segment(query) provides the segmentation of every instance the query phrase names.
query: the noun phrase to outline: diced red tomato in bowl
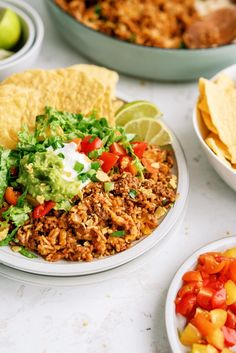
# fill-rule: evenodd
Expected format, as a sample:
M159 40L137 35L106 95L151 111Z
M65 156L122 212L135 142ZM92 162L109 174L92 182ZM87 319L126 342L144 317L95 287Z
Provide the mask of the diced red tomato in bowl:
M199 256L197 264L192 270L185 273L182 277L182 286L178 291L175 301L175 310L177 314L185 317L186 321L185 327L180 333L180 343L191 347L191 353L231 353L231 347L236 346L236 257L230 257L229 254L234 254L231 248L226 252L222 253L218 252L206 253Z

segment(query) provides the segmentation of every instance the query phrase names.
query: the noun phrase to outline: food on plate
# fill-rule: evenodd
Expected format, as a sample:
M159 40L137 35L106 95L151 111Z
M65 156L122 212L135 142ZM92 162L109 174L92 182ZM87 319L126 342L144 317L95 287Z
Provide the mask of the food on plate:
M77 113L82 112L86 115L94 110L101 116L106 116L112 125L115 122L111 120L114 115L113 112L112 101L114 93L114 88L118 79L117 73L103 68L99 71L92 66L89 75L87 74L88 68L86 65L82 65L83 69L78 65L66 69L50 70L31 70L13 75L5 80L0 85L0 125L1 131L0 144L8 148L15 148L17 141L17 133L20 129L22 124L26 123L29 127L30 131L33 131L35 124L35 117L44 112L45 106L50 106L62 111L68 111L72 113ZM104 78L99 77L101 71Z
M235 8L234 1L226 0L171 0L167 1L163 0L131 0L127 1L121 0L92 1L78 0L55 0L56 4L83 24L93 29L122 40L141 45L164 48L191 48L214 47L232 42L236 37L233 11L231 14L230 10ZM223 8L227 13L227 18L221 12ZM213 35L208 32L207 28L213 29Z
M176 314L185 318L185 323L184 328L180 330L179 337L182 344L189 347L189 352L194 353L230 353L232 348L236 345L236 247L220 252L212 252L201 254L198 258L197 264L195 268L185 273L182 278L183 283L177 294L175 302Z
M1 221L0 234L0 246L10 246L12 250L30 258L38 254L50 262L62 259L73 261L88 261L124 251L140 239L151 234L176 201L177 177L173 174L174 158L172 151L166 145L171 143L170 139L160 144L147 141L133 130L126 132L126 124L122 127L114 124L115 118L112 114L114 110L115 86L118 78L117 74L101 68L92 67L87 75L88 66L49 71L37 70L14 75L0 84L0 100L5 109L0 110L0 125L5 133L0 138L0 214ZM24 98L23 102L27 105L27 96L31 103L23 112L15 112L22 122L14 121L9 127L5 123L4 117L14 117L10 105L13 101L13 96L19 101ZM48 103L50 96L47 90L55 85L53 107L47 106L42 113L42 105ZM58 81L63 83L64 92L57 87ZM166 127L162 122L161 129L162 136ZM122 103L124 111L131 105ZM77 89L76 82L82 78L80 85ZM143 125L143 129L148 131L148 126ZM67 111L58 110L63 106ZM91 88L91 98L87 87ZM14 135L14 145L10 144ZM153 117L152 122L159 124ZM68 79L76 81L70 84ZM19 108L25 108L23 103Z
M231 167L235 168L236 164L236 89L234 81L224 74L220 74L213 82L203 78L199 79L199 98L197 106L197 111L203 125L205 138L205 141L215 154L226 164Z

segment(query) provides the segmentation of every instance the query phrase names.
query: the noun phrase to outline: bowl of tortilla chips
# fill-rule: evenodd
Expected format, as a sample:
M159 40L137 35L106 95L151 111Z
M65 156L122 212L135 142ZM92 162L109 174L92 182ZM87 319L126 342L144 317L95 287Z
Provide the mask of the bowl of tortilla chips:
M233 65L221 71L210 80L203 78L199 78L199 95L193 114L193 123L195 131L202 147L210 163L219 175L230 187L236 191L236 65Z

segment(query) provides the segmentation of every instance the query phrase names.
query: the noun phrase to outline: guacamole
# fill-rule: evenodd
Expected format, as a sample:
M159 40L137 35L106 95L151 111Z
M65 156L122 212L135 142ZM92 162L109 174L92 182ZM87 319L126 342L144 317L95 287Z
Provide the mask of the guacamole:
M21 159L19 169L19 175L17 182L26 188L29 194L36 198L41 203L49 200L57 202L61 202L67 199L71 199L78 193L82 182L77 179L70 181L63 179L64 170L63 163L63 158L57 155L51 150L44 152L37 152L33 155L26 155Z

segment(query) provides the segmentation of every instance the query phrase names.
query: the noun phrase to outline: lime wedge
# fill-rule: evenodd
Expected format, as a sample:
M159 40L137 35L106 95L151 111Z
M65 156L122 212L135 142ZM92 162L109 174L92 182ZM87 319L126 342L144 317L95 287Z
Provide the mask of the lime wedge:
M137 139L143 141L147 142L150 144L158 145L159 146L163 146L169 144L171 144L172 141L171 134L167 128L161 121L157 120L148 117L146 118L141 118L134 120L129 121L124 127L126 133L134 133L137 135Z
M141 100L137 101L134 101L123 105L116 113L115 118L115 122L117 126L123 126L129 122L135 119L139 119L144 117L155 118L161 116L162 114L159 110L156 105L147 101Z
M1 9L0 12L0 47L1 49L5 49L7 50L13 48L17 43L20 38L21 32L21 25L20 20L16 13L10 9L8 8L6 9Z
M7 58L13 55L14 53L14 52L3 49L0 49L0 60L6 59Z

